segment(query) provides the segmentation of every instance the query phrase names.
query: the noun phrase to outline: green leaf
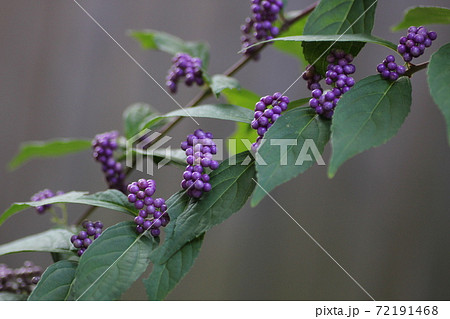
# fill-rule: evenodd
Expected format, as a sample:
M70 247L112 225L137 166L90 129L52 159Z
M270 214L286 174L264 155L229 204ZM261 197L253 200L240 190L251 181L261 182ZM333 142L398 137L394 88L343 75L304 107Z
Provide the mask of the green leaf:
M140 132L140 127L145 120L157 113L150 105L142 103L136 103L126 108L123 114L125 136L128 140L133 137Z
M307 66L307 62L303 54L303 49L301 43L275 42L274 44L274 48L291 55L296 57L302 62L303 66ZM308 14L297 21L289 27L286 31L279 34L279 37L298 36L303 34L303 30L307 20ZM284 14L287 20L288 20L299 15L300 11L291 11ZM276 25L279 27L281 26L281 22L277 21Z
M145 156L152 156L156 164L160 163L164 159L169 159L169 164L174 164L185 167L186 165L186 157L185 152L180 149L173 150L169 148L167 154L165 149L161 149L159 148L154 150L150 148L146 150L140 149L134 149L132 150L135 154L139 154Z
M292 101L288 104L288 110L290 110L304 105L308 103L311 98L309 96L308 98L304 98Z
M240 107L247 108L253 111L255 107L255 104L260 100L260 96L253 92L249 90L242 88L236 88L232 89L225 89L222 93L225 97L229 104L240 106Z
M63 252L65 253L52 252L51 255L52 259L54 263L65 260L76 261L78 261L79 257L73 252L69 251Z
M241 153L247 151L251 148L251 144L255 142L258 136L256 129L252 129L250 125L246 123L236 123L237 128L233 134L228 138L227 146L230 156Z
M152 115L145 118L141 122L139 130L141 131L146 129L155 130L155 131L167 124L169 120L170 119L161 117L160 114L156 114L158 115Z
M0 256L13 253L26 252L32 251L47 252L66 253L70 251L73 247L70 241L70 237L74 234L67 229L52 229L47 231L26 237L1 245L0 246Z
M120 223L109 228L98 238L91 245L80 258L79 263L71 289L71 298L75 300L116 300L130 287L133 282L137 280L146 269L150 261L150 254L157 245L156 240L145 235L137 235L134 222L130 221Z
M427 78L431 96L443 114L447 125L448 137L449 145L450 143L450 91L448 85L448 80L450 77L450 42L439 49L439 50L432 55L429 64L427 74Z
M155 49L174 55L185 50L185 44L183 40L177 37L167 33L153 30L132 31L133 30L128 33L137 40L141 45L143 49Z
M185 245L171 256L168 260L162 261L158 260L158 256L151 255L150 257L153 263L153 269L151 274L144 282L147 292L149 300L162 300L176 285L182 279L192 266L200 249L204 235L202 234ZM170 212L171 221L165 230L166 238L171 238L175 227L175 223L180 214L190 205L190 198L185 195L185 191L179 191L170 197L167 201L168 209Z
M212 186L212 191L204 194L199 200L189 200L188 196L183 193L177 193L168 200L169 215L175 218L166 229L166 238L164 242L152 255L152 261L160 264L164 263L187 243L198 237L207 231L212 227L222 222L239 210L244 205L254 189L255 184L253 180L255 173L254 163L250 157L250 153L245 152L237 155L221 163L218 169L212 172L210 182ZM178 202L177 206L172 204Z
M33 159L38 158L45 158L56 157L82 151L91 148L91 140L83 139L66 139L62 139L46 141L34 141L21 144L19 152L9 163L9 169L13 170Z
M240 87L239 81L237 79L220 74L219 74L212 76L211 84L210 86L212 91L216 96L218 98L221 92L225 89L235 89L235 88L239 89Z
M187 109L183 109L173 111L159 117L165 118L168 117L179 117L177 116L186 117L212 118L216 119L227 120L238 122L251 123L252 117L253 119L254 112L248 109L239 106L227 104L206 104Z
M356 83L354 87L342 97L338 103L333 119L331 140L332 142L333 151L328 171L330 177L334 176L339 166L355 155L368 149L385 143L396 134L403 123L410 110L411 100L411 84L409 78L403 77L394 82L390 82L383 79L378 75L372 75Z
M247 146L243 143L242 139L243 140L254 142L258 136L256 130L252 129L251 126L246 123L236 123L237 128L235 132L229 137L229 140L233 140L237 143L234 143L235 147L229 147L231 142L227 143L228 150L231 156L248 150ZM237 105L254 111L255 105L259 100L260 96L253 92L242 88L238 89L226 89L222 92L229 104Z
M74 278L78 262L72 261L64 260L56 263L48 267L46 271L43 274L36 287L28 298L28 301L64 301L68 298L70 287Z
M186 42L179 38L170 34L163 32L152 30L133 31L133 30L128 33L139 42L144 49L153 49L168 53L169 54L174 55L182 52L187 53L194 57L202 59L204 69L206 70L209 62L209 45L202 42Z
M11 216L27 208L50 204L61 203L69 203L91 205L93 206L106 208L129 214L133 216L137 216L137 211L132 204L128 202L127 197L119 191L111 189L103 192L99 192L91 195L86 195L86 192L78 192L74 191L40 201L32 202L23 202L15 203L8 208L0 217L0 226Z
M397 25L392 27L392 31L396 31L409 28L411 26L415 26L435 24L450 24L450 9L442 7L420 6L408 8L405 12L403 20Z
M321 159L316 157L317 152L322 153L329 139L330 134L329 121L320 119L311 108L295 108L280 117L264 136L265 142L259 147L258 152L263 161L257 161L256 166L259 187L257 185L251 201L251 206L256 206L266 195L269 192L278 186L294 178L308 169L317 161Z
M312 13L310 14L303 31L304 35L326 35L355 34L371 34L374 22L374 17L377 1L371 0L334 0L332 1L321 1ZM315 43L307 42L303 42L304 55L310 64L314 64L316 68L320 73L324 74L327 66L326 57L331 49L332 42ZM341 42L332 47L343 49L346 52L356 56L363 47L365 42L351 42L347 43ZM321 58L316 62L319 57Z
M63 202L69 203L73 203L84 204L99 207L101 207L125 213L132 216L137 216L137 211L133 204L129 203L126 195L119 191L114 189L110 189L105 191L99 192L89 195L84 195L77 199L69 200Z
M18 294L6 292L0 292L0 301L26 301L27 297L27 295L23 294Z
M249 47L256 46L264 43L273 42L283 41L292 42L325 42L330 43L327 41L344 42L355 42L372 43L382 45L395 51L397 46L393 43L387 40L381 38L366 34L345 34L343 35L308 35L298 36L280 37L269 40L259 42Z
M157 263L154 264L150 275L144 282L149 300L163 300L175 287L188 272L193 265L199 253L203 240L204 234L187 243L164 263L161 264Z

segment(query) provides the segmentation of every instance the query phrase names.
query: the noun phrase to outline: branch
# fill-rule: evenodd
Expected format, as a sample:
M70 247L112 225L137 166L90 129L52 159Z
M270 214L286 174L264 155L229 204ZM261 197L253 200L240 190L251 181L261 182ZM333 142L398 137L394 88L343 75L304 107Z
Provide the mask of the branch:
M81 225L83 221L87 219L95 210L98 207L94 206L90 206L81 217L77 220L76 225Z
M429 62L428 61L417 65L411 64L410 63L410 68L406 71L404 75L409 77L411 78L413 74L423 69L426 69L428 66Z

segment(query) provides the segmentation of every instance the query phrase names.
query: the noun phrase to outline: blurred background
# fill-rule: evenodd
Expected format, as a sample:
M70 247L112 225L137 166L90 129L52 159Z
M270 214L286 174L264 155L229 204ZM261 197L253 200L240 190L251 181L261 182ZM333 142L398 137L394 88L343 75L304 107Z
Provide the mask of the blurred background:
M273 191L273 196L376 300L448 300L450 296L450 243L449 228L450 152L443 118L427 91L426 74L423 70L412 77L413 101L410 114L397 136L385 145L368 151L344 164L333 180L327 179L326 166L315 166L304 174ZM177 109L173 101L127 57L113 41L71 0L60 1L0 0L0 123L1 143L0 164L0 207L2 212L14 201L28 201L31 195L44 188L95 192L106 189L99 163L94 162L89 151L56 159L35 160L12 172L7 170L7 164L24 141L63 137L91 138L96 134L115 129L122 130L122 110L134 102L147 102L163 113ZM226 221L208 232L198 259L193 268L169 296L170 300L369 300L367 296L271 199L267 198L255 208L245 207ZM127 30L149 28L164 31L188 40L208 41L211 47L210 74L221 73L239 58L240 26L249 14L249 1L166 0L152 1L91 0L79 2L159 82L163 83L172 58L164 53L141 50L137 42L127 35ZM268 47L259 61L251 63L236 75L242 86L263 95L286 89L304 70L296 59ZM422 4L448 6L448 1L379 1L373 33L396 43L404 31L392 33L389 28L398 23L407 7ZM0 244L49 229L49 215L38 216L32 208L11 218L0 229ZM387 48L368 44L354 61L357 67L356 80L375 73L375 68L389 52ZM167 198L179 189L182 168L165 167L154 174L158 184L157 195ZM23 253L0 257L0 262L16 268L28 259L46 268L52 261L48 253ZM201 120L202 128L213 131L216 138L225 138L234 131L234 123L214 120ZM449 26L431 26L438 34L438 38L419 61L426 61L432 53L449 40ZM103 220L108 227L124 219L124 214L98 209L92 218ZM170 134L178 142L197 127L190 119L186 119ZM146 300L143 283L139 281L123 296L123 300ZM286 93L292 100L309 96L303 79ZM174 97L184 105L199 91L181 86L180 92ZM75 221L87 208L79 205L69 205L70 220ZM296 10L308 6L312 1L290 0L286 10ZM331 153L328 145L324 158L327 162ZM130 181L145 175L133 174Z

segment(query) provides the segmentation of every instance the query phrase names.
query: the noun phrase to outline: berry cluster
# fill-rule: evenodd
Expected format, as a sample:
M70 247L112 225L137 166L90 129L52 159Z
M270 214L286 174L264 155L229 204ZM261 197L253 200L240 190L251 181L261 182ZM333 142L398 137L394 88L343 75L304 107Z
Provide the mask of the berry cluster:
M160 226L164 227L169 223L170 218L167 212L168 208L163 198L159 198L153 199L152 197L156 190L156 185L154 180L148 179L149 180L139 179L139 180L128 185L127 189L129 193L128 197L128 201L134 204L135 208L139 210L139 214L134 220L136 224L136 231L140 234L144 233L144 231L150 230L150 234L154 237L160 236Z
M85 221L81 224L85 230L80 231L77 235L73 235L70 239L74 247L78 249L77 253L79 257L84 253L87 248L92 244L93 240L97 239L101 235L103 227L103 223L99 221L94 222L90 221Z
M346 54L342 49L331 50L331 54L327 56L327 60L328 64L325 81L327 85L333 85L340 90L342 94L346 93L355 84L355 80L351 77L349 75L354 73L356 70L355 66L351 63L353 60L353 56L350 54Z
M322 89L320 83L319 83L322 78L322 76L318 73L316 73L315 68L313 65L309 65L306 67L306 71L302 74L303 79L307 81L307 85L308 89L312 91L316 89Z
M31 201L36 202L36 201L40 201L45 199L64 194L64 192L62 191L57 191L55 195L52 191L48 189L45 189L35 194L31 197ZM36 206L36 211L40 214L42 214L53 205L49 204L46 204L48 205Z
M180 78L185 77L185 84L190 87L194 82L200 86L204 84L202 68L202 62L200 58L192 58L189 54L185 53L177 53L172 60L172 65L166 78L166 84L169 89L172 93L177 93L177 85Z
M279 28L273 25L273 22L277 20L279 12L283 9L283 2L279 0L252 0L251 3L252 16L247 18L244 25L241 26L241 30L243 34L241 38L242 48L245 50L245 54L250 55L258 48L256 46L246 50L245 49L259 41L266 40L271 40L279 34Z
M92 142L93 152L93 156L96 160L102 164L102 169L106 177L107 183L108 181L109 188L124 191L124 183L125 175L122 164L114 159L113 153L118 147L117 143L118 133L117 131L112 131L97 135Z
M310 107L314 108L316 113L322 116L327 119L331 119L334 113L334 110L338 102L341 95L342 95L341 90L337 88L332 88L334 89L323 92L321 89L316 89L312 91L312 97L309 102Z
M428 31L425 27L421 26L418 27L412 26L408 28L408 35L400 38L399 43L397 47L397 51L402 55L405 62L411 62L413 58L416 58L422 55L427 47L430 47L432 43L437 37L437 33L433 31Z
M263 137L266 132L275 122L280 116L283 111L287 110L289 102L290 102L288 96L284 96L279 92L277 92L272 95L268 95L260 98L260 101L256 102L255 109L254 119L251 123L251 127L257 130L258 135L259 135L255 143L252 144L252 149L255 150L257 149Z
M213 171L219 167L219 163L213 159L213 155L217 153L217 149L216 144L212 141L213 135L209 132L205 132L198 128L194 133L187 136L187 140L181 143L181 149L184 150L187 156L186 161L188 165L183 175L183 179L180 186L187 191L188 196L195 198L200 198L204 192L208 192L211 190L210 177L205 171L206 167Z
M346 54L342 49L333 49L327 57L328 66L327 67L325 83L334 87L330 90L324 92L320 85L316 86L308 86L312 91L312 97L309 102L310 107L314 109L316 113L327 119L331 119L334 113L334 110L341 96L353 87L356 81L349 75L353 74L356 70L355 66L351 63L354 57L350 54Z
M381 75L382 78L391 80L392 81L396 81L401 75L405 74L406 70L405 66L395 64L395 57L392 55L388 55L382 63L377 65L377 70Z
M22 267L15 269L10 268L4 264L0 264L0 292L6 292L18 294L30 294L40 279L40 277L42 274L42 268L33 264L27 260Z

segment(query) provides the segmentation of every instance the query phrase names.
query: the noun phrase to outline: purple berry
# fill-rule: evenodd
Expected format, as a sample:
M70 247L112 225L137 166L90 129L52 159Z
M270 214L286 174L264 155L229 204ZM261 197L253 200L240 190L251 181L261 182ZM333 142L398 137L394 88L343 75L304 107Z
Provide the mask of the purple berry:
M153 223L152 227L155 228L159 228L162 224L160 219L155 219L153 222Z
M87 248L92 244L92 240L89 238L87 238L83 240L83 245L86 249Z
M148 212L145 210L140 210L139 212L139 216L145 219L146 218L148 217Z
M404 66L400 65L398 65L396 71L399 75L403 75L406 71L406 68Z
M412 61L412 57L413 58L411 54L409 53L404 53L403 56L403 58L405 62L409 62Z
M429 39L433 41L437 38L437 33L433 31L429 31L431 32L427 32L429 33L427 34Z
M155 207L156 206L151 205L149 206L147 206L146 209L145 209L148 214L149 215L154 214L155 210L156 210Z
M421 54L420 49L417 47L415 46L410 49L410 53L412 57L419 57Z
M312 94L313 98L317 98L316 99L320 97L322 95L322 91L318 89L317 89L313 91L312 90Z
M391 62L395 62L395 57L392 55L388 55L386 58L386 62L389 62L387 63Z
M397 52L401 54L404 54L406 51L406 46L402 44L399 44L397 47Z
M150 229L150 228L153 224L153 222L149 220L146 220L143 224L142 226L144 230L146 230Z
M377 69L378 72L380 73L386 70L386 68L385 64L378 64Z
M73 246L76 248L81 248L83 244L83 241L81 239L77 239L73 241Z
M345 82L346 82L347 87L353 87L355 85L355 81L352 77L348 77Z
M152 236L155 237L159 236L160 234L160 230L156 228L155 229L151 229L150 231Z
M141 200L137 200L134 204L135 208L139 210L143 208L144 206L144 202Z
M140 216L136 216L134 220L134 222L138 225L142 225L144 223L145 219Z
M395 70L397 68L397 64L394 62L390 62L387 64L387 68L390 70Z
M212 162L211 160L210 168L211 170L215 170L219 167L219 163L217 161L213 160Z
M391 72L389 76L389 79L392 81L396 81L398 78L399 77L397 73L395 72Z
M386 71L381 72L381 76L386 79L388 79L390 74L390 71L388 70L384 70Z
M86 233L90 236L91 236L95 235L96 229L93 227L89 227L86 229Z
M87 235L86 231L80 231L78 235L78 239L83 240L87 238L88 237L88 233Z
M315 98L311 98L309 101L309 103L310 107L315 108L320 105L319 104L319 103L317 99Z

